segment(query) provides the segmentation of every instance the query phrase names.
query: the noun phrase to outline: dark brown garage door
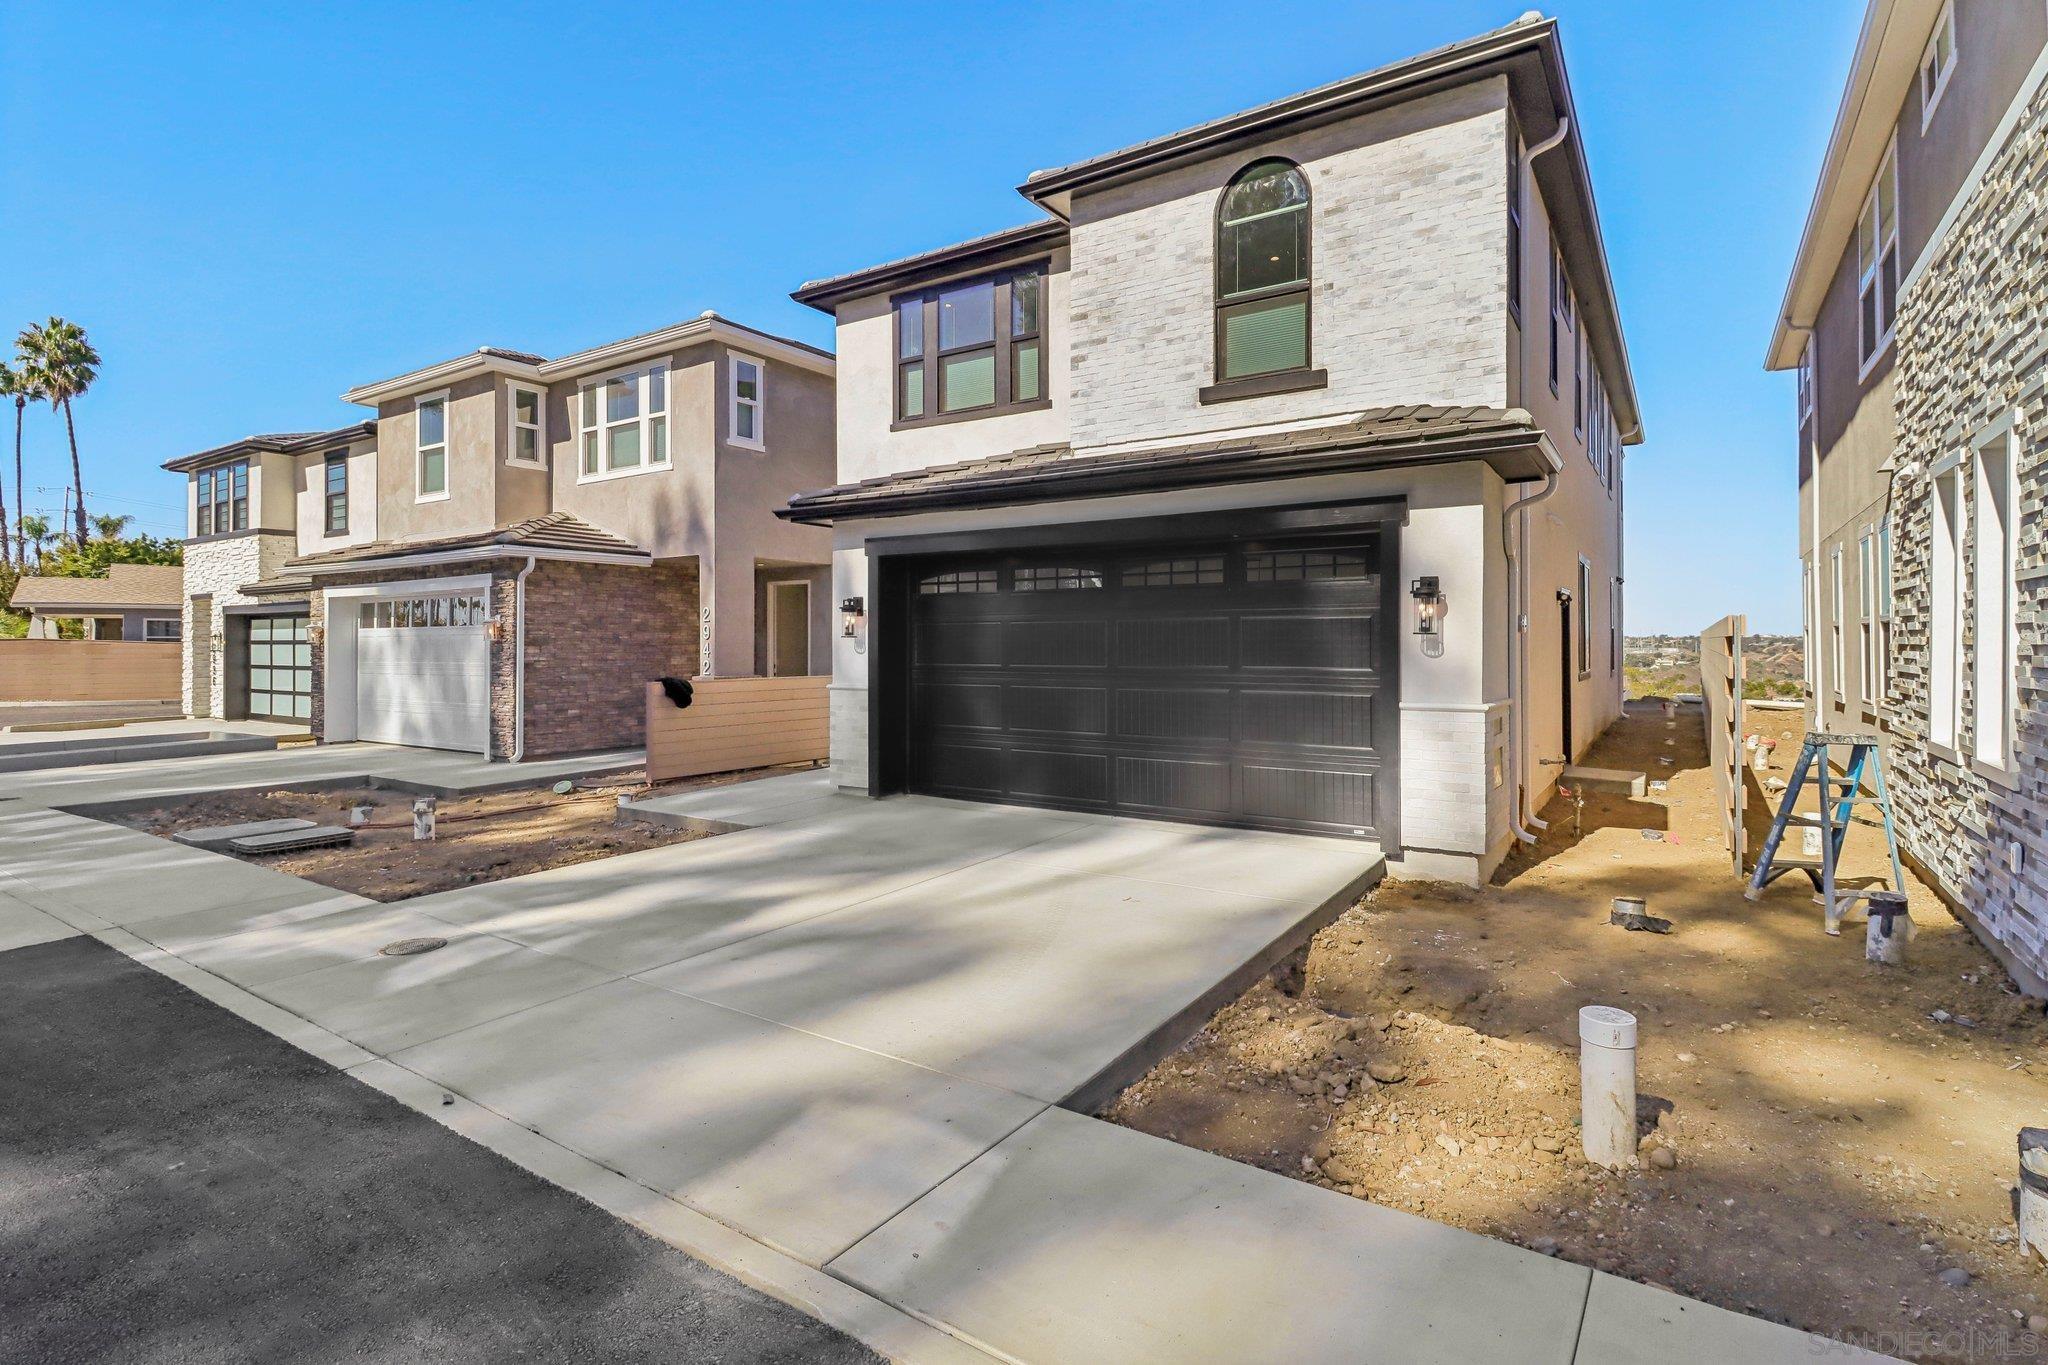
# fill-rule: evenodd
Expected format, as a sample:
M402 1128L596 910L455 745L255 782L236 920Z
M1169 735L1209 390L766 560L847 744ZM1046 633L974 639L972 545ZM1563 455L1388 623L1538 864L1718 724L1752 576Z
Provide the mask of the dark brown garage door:
M910 647L909 786L927 793L1207 822L1391 839L1394 814L1396 714L1388 599L1378 536L1354 534L1340 541L1185 546L1101 553L1067 551L918 562L906 586L914 619Z

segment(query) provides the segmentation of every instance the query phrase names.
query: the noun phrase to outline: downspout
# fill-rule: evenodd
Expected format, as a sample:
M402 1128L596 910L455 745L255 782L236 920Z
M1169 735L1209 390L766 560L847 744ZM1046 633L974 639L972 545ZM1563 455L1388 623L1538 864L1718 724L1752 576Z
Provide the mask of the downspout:
M1541 490L1532 496L1518 498L1503 511L1502 537L1508 572L1508 692L1510 701L1509 784L1512 795L1510 831L1521 843L1534 844L1537 837L1525 828L1526 787L1523 758L1526 745L1526 717L1523 693L1526 689L1526 606L1527 586L1524 557L1516 552L1515 545L1526 546L1528 537L1527 508L1555 494L1560 472L1550 471ZM1529 175L1537 158L1561 144L1571 131L1570 118L1560 116L1554 132L1524 152L1517 175ZM1527 343L1523 334L1521 350L1526 355ZM1517 357L1518 375L1522 371L1521 356Z
M523 760L525 741L524 725L525 621L524 591L527 577L536 567L537 557L529 556L524 567L515 577L515 625L514 698L515 742L509 761L515 763Z

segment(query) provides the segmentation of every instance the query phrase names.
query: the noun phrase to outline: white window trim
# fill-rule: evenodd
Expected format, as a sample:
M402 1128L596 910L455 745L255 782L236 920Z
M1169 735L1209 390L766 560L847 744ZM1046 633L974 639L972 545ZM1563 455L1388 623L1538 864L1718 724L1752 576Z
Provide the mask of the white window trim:
M2003 783L2013 783L2018 713L2018 661L2015 643L2018 599L2019 539L2017 523L2020 513L2017 464L2020 457L2013 413L2008 412L1979 431L1972 441L1971 475L1967 482L1972 520L1978 539L1969 556L1970 574L1967 596L1972 616L1970 667L1973 706L1970 754L1972 768L1981 775ZM1984 571L1988 563L1986 546L1982 542L1987 520L1981 514L1987 490L1983 452L2003 446L2002 603L1998 605L2005 629L1988 633L1984 628ZM1988 718L1984 704L1986 689L1979 650L1992 633L1998 638L2003 674L1999 708ZM1994 756L1984 754L1987 718L1996 726Z
M1866 211L1874 209L1884 179L1890 175L1893 208L1889 238L1881 238L1874 244L1868 273L1861 268L1860 256L1854 297L1858 324L1859 357L1863 349L1863 317L1862 300L1867 282L1882 291L1883 262L1887 243L1896 248L1900 232L1900 220L1903 207L1898 193L1896 139L1894 135L1881 158L1878 171L1857 214L1855 236L1859 254L1862 240L1861 229ZM1867 357L1859 358L1858 380L1860 384L1888 353L1895 339L1898 300L1895 293L1890 300L1893 321L1869 348ZM1880 292L1877 314L1882 317L1886 300ZM1902 275L1898 287L1904 288Z
M546 386L541 384L512 380L505 383L504 394L507 433L506 464L519 468L546 469L548 461L547 416L548 392ZM536 434L536 460L527 460L517 457L517 433L524 425L517 420L516 394L522 390L537 395L536 422L531 425Z
M1949 56L1947 64L1940 73L1933 90L1925 93L1920 130L1925 133L1948 85L1958 62L1953 9L1953 0L1942 7L1916 70L1916 83L1920 83L1924 89L1924 79L1927 65L1934 53L1938 39L1945 30L1949 40Z
M727 408L727 444L753 450L765 450L765 433L766 363L757 357L731 351L728 355L727 378L728 403ZM753 401L755 436L749 440L737 437L739 411L743 401L739 395L739 366L744 363L756 366L757 395Z
M1575 638L1572 643L1574 674L1578 680L1588 680L1592 675L1592 647L1594 638L1592 588L1593 582L1592 563L1586 555L1578 555L1578 576L1575 589L1580 600L1580 609L1575 624Z
M1882 708L1878 677L1878 626L1876 588L1877 535L1875 525L1865 528L1858 540L1858 604L1859 692L1864 711L1873 714Z
M1829 562L1831 581L1829 587L1831 611L1830 624L1829 657L1833 697L1838 705L1846 703L1845 675L1846 671L1846 659L1843 620L1845 609L1845 590L1843 580L1843 548L1838 543L1830 553Z
M573 450L578 485L672 471L675 466L676 425L674 418L676 373L672 356L655 356L593 376L584 376L577 379L572 426L574 431ZM641 432L643 459L638 465L614 470L603 467L609 450L603 434L608 426L623 423L607 423L600 415L593 426L584 405L585 390L594 390L601 405L604 387L611 381L637 375L639 406L638 424ZM656 415L668 418L666 455L659 463L646 457L652 445L648 435L648 420ZM647 400L647 377L655 368L664 371L664 407L660 413L651 412ZM599 470L586 473L583 462L584 436L595 429L599 436Z
M1968 544L1969 488L1962 476L1965 464L1963 452L1955 452L1936 463L1930 471L1929 672L1927 742L1930 751L1951 762L1961 763L1963 662L1962 653L1962 619L1968 565L1964 553ZM1943 515L1942 483L1952 479L1956 487L1952 518ZM1937 715L1937 690L1945 675L1948 694ZM1941 583L1944 553L1947 557L1948 584ZM1944 519L1950 523L1946 536L1941 528ZM1936 725L1945 726L1945 736Z
M443 390L417 395L414 400L414 433L415 439L414 472L415 503L427 503L448 500L451 495L453 464L451 456L452 436L452 415L449 398L450 390ZM438 492L424 492L421 487L422 461L423 448L420 442L419 412L422 407L438 401L442 406L443 418L443 437L440 443L443 459L443 486Z
M806 580L776 580L768 583L768 640L766 666L769 675L778 677L809 676L812 665L811 614L811 583ZM800 589L803 593L805 629L804 633L805 669L804 674L778 674L774 673L778 641L777 623L779 615L775 608L774 596L778 590Z
M1815 407L1815 387L1814 342L1810 332L1801 352L1797 368L1797 423L1802 426L1813 418Z

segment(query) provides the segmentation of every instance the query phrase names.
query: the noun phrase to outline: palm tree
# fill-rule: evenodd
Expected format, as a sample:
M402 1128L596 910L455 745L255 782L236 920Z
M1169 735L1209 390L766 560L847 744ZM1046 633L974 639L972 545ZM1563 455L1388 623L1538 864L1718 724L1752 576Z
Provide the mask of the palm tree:
M74 475L74 526L76 543L82 547L87 539L88 525L73 414L73 399L84 394L95 380L101 359L81 327L53 315L46 323L29 325L17 338L17 353L43 399L64 413Z
M39 514L28 514L20 517L20 531L25 544L34 544L37 570L42 567L43 551L44 542L52 535L52 528L47 518Z
M38 397L24 372L0 362L0 398L12 397L15 409L15 476L17 512L24 512L22 460L24 410L32 398ZM26 564L26 550L18 533L9 537L5 513L4 494L0 494L0 561L6 560L11 542L13 560L19 567Z
M123 514L100 514L92 517L91 521L97 538L108 541L117 540L134 520L134 516Z

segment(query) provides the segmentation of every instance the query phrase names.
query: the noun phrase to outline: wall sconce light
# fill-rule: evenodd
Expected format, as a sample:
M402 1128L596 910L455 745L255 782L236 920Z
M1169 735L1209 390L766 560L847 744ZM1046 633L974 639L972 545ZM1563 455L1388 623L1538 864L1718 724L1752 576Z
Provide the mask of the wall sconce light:
M324 643L325 629L323 624L310 624L307 633L309 645L314 648L320 648Z
M503 623L494 616L487 622L487 637L494 644L503 640Z
M842 638L855 639L865 615L864 598L856 596L843 599L840 605L842 616Z
M1416 619L1414 634L1426 637L1434 637L1438 635L1443 606L1443 596L1440 590L1438 576L1422 576L1412 580L1411 595L1415 601Z

